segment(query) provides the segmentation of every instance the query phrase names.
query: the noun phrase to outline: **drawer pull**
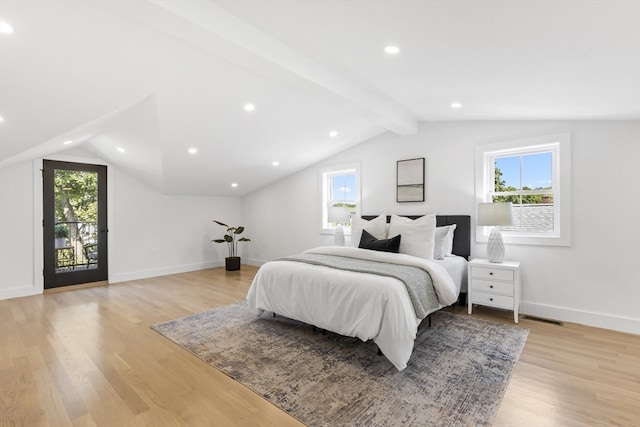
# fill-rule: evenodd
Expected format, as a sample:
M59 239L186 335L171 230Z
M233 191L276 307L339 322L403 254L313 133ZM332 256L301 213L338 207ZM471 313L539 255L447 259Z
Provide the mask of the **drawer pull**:
M492 289L493 289L493 285L488 286Z
M489 298L490 301L493 301L493 298Z
M492 275L495 273L491 272L488 274Z

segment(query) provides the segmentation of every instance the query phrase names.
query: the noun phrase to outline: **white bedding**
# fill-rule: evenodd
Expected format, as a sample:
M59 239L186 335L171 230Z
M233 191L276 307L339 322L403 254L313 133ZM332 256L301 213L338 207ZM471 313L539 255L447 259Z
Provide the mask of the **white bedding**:
M445 268L445 269L453 279L458 294L461 292L467 293L468 261L463 257L453 255L451 256L447 256L442 260L433 260L438 264Z
M265 310L347 336L357 337L364 341L372 339L387 358L399 370L404 369L411 355L418 326L422 320L417 318L404 284L398 279L370 274L366 274L289 261L273 261L265 264L258 270L246 298L250 309L255 315L261 315ZM425 269L432 277L441 308L451 304L457 300L459 289L445 268L437 262L402 254L397 254L347 247L321 247L305 251L309 253L323 253L419 267Z

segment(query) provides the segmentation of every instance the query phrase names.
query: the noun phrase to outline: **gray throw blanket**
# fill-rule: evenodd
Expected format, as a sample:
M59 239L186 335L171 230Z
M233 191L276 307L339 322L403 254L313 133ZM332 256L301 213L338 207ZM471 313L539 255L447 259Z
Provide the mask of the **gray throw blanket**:
M428 313L439 307L439 302L433 284L432 279L428 272L418 267L394 264L346 257L331 255L306 253L277 259L281 261L292 261L328 267L336 269L372 274L396 278L404 283L410 297L417 318L422 319L426 317Z

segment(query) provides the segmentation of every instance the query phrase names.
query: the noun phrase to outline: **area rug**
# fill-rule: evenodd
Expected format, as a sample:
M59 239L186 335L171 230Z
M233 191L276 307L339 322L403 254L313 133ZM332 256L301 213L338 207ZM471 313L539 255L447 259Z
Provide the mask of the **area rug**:
M432 326L428 328L425 321L420 328L412 356L405 371L397 371L384 356L378 356L375 344L331 333L315 332L311 326L267 313L259 318L249 312L246 303L239 303L152 326L158 332L267 399L309 426L434 426L489 425L494 418L528 334L527 329L485 321L473 317L439 311L433 314Z

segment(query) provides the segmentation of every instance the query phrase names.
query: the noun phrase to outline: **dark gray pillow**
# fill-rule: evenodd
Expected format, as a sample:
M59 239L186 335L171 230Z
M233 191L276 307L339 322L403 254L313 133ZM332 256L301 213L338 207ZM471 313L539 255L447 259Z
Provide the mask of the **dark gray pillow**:
M398 235L392 238L388 239L377 239L365 230L363 230L359 245L359 248L367 249L386 252L399 253L400 242L401 240L401 235Z

